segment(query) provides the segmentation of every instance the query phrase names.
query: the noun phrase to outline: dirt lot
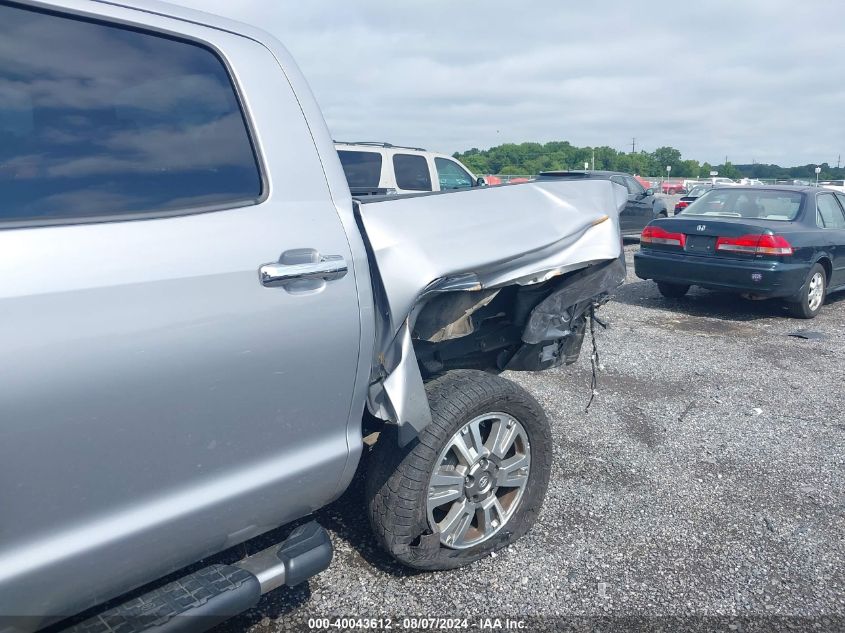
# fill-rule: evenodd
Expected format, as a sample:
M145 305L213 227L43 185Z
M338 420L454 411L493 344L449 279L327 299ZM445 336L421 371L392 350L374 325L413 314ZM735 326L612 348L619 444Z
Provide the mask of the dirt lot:
M638 246L628 245L629 279L602 313L611 326L598 334L601 366L598 394L588 414L583 411L589 396L589 351L572 367L540 374L510 374L543 403L553 423L556 461L548 497L538 525L520 543L466 569L436 574L416 574L397 566L376 548L363 513L361 488L357 485L317 517L332 533L337 555L331 568L302 587L265 596L258 608L224 626L227 631L306 630L308 618L316 616L393 617L397 629L404 615L468 617L472 629L481 617L529 617L551 629L573 626L575 617L609 616L604 631L624 627L624 617L682 616L689 619L666 629L748 630L771 616L792 618L768 620L770 629L814 624L801 618L831 617L818 630L834 630L845 624L845 397L845 296L832 297L816 321L794 321L774 302L754 302L694 289L685 300L663 300L653 284L633 277L632 255ZM807 340L786 336L797 329L818 332L822 338ZM739 624L709 616L751 617Z

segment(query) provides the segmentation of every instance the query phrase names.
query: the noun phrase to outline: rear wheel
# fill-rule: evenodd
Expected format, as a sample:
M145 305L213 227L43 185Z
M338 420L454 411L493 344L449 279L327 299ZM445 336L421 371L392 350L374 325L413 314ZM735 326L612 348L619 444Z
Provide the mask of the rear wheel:
M433 422L408 447L397 446L395 427L388 427L375 446L367 481L367 500L371 523L378 540L393 557L411 567L428 570L450 569L473 562L525 535L536 520L548 485L552 456L550 428L543 410L533 397L510 381L478 371L453 371L426 384Z
M806 281L799 294L799 299L788 304L792 315L798 318L809 319L814 318L819 312L825 300L827 279L824 268L819 264L815 264L811 270Z
M680 298L686 295L690 288L690 285L683 285L664 282L657 282L658 290L664 297L671 298Z

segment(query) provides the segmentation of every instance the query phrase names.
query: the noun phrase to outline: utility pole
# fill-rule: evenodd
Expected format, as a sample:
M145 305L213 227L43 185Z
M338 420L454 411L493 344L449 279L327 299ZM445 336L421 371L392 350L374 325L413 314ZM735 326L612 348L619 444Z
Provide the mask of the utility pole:
M634 154L635 152L636 140L635 136L633 139L632 137L632 152L630 153Z
M837 169L841 168L840 167L841 159L841 154L838 155L837 164Z
M592 169L594 172L595 168L595 151L596 150L592 149Z

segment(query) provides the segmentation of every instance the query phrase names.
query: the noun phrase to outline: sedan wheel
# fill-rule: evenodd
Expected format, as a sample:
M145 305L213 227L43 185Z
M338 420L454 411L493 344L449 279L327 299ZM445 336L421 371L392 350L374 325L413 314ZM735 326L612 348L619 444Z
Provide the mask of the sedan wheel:
M817 272L811 277L808 293L808 306L811 311L817 311L820 307L823 301L824 297L825 284L823 272Z
M805 282L802 287L797 301L789 303L790 310L793 316L806 319L814 318L819 312L824 303L826 292L826 274L824 268L819 264L815 264L812 268Z

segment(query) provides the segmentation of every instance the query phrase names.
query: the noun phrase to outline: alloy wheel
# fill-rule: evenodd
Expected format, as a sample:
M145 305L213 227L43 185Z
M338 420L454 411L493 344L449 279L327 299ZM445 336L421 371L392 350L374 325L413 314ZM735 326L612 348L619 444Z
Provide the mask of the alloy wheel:
M820 307L824 298L824 288L825 284L824 275L820 272L816 272L812 277L809 284L807 300L809 309L814 312Z
M522 498L529 478L531 463L528 435L520 422L512 416L498 411L475 417L457 431L448 441L438 457L429 485L427 500L428 522L433 531L439 532L442 545L455 549L465 549L483 543L499 532L515 513Z

